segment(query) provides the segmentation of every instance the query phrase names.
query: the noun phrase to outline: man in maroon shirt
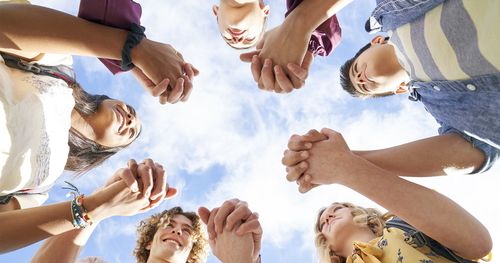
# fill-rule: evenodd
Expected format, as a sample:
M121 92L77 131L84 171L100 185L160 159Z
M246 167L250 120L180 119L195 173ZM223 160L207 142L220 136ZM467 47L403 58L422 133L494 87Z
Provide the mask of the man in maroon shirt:
M285 21L277 27L264 33L270 7L261 0L220 0L220 6L214 5L213 10L216 17L221 35L226 43L230 46L237 49L249 48L256 45L258 50L241 55L241 59L246 62L252 62L252 74L261 89L278 92L290 92L295 88L299 88L304 85L304 81L307 76L303 74L304 70L307 72L313 60L314 55L327 56L340 43L341 29L332 7L338 1L332 0L323 1L315 0L286 0L287 8ZM299 70L297 65L301 65Z

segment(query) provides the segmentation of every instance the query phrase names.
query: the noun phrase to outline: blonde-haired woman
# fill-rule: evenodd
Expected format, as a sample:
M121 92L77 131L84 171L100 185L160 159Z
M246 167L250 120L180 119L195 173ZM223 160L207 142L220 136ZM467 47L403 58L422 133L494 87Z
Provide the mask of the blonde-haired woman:
M318 254L321 263L341 263L345 262L362 263L409 262L428 262L441 263L456 262L465 263L476 262L476 260L467 259L420 231L401 219L389 213L381 213L377 209L360 207L350 203L334 203L329 206L320 210L315 223L315 244ZM469 237L473 240L479 240L480 235Z
M341 134L329 129L324 129L320 132L327 138L313 143L307 147L307 142L301 141L305 155L296 147L285 152L284 163L287 164L288 180L295 180L289 175L298 174L296 180L302 193L318 186L328 184L340 184L350 188L377 203L395 215L395 219L390 220L375 210L342 203L334 203L320 213L316 229L318 234L317 243L324 256L321 263L340 262L370 263L401 262L466 262L486 256L491 251L492 241L489 232L477 219L449 198L435 191L401 178L398 174L392 173L357 155L349 149ZM305 168L296 164L307 161Z

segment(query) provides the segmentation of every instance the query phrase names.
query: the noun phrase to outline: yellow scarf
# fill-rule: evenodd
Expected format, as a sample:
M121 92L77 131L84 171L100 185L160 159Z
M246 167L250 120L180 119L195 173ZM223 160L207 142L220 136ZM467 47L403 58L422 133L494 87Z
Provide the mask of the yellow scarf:
M412 242L410 237L406 235L402 230L395 228L384 229L383 235L366 243L362 242L354 242L354 251L353 255L347 258L347 263L414 263L418 262L427 263L451 263L453 262L432 252L430 248L426 246L422 247L415 247L411 246Z

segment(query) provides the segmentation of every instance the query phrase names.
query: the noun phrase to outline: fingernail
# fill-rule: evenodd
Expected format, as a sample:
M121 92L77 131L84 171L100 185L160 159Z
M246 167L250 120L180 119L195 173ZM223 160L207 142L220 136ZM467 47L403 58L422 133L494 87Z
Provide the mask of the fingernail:
M301 153L300 156L304 158L308 157L308 152L305 151Z
M276 65L274 68L274 70L277 74L279 71L279 66Z
M301 168L306 168L306 163L305 162L301 162L300 165Z
M134 192L138 192L139 191L138 186L132 186L131 191Z
M307 148L311 148L312 147L312 143L309 143L309 142L305 144L306 149Z

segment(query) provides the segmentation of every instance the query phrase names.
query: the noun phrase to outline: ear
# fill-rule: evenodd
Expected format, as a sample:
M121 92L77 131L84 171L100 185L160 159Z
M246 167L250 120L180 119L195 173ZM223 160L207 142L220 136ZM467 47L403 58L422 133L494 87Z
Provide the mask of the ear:
M215 5L213 5L213 12L215 16L219 16L218 15L219 6Z
M378 35L379 36L375 36L371 41L371 45L380 44L385 44L386 42L385 37Z
M146 250L150 251L151 249L152 244L151 246L152 241L151 243L150 241L146 247L145 246Z
M404 82L402 83L401 83L399 87L394 92L394 94L403 94L409 91L408 90L406 87L407 86Z
M269 5L261 5L261 9L263 13L264 13L266 17L269 15L270 9Z

